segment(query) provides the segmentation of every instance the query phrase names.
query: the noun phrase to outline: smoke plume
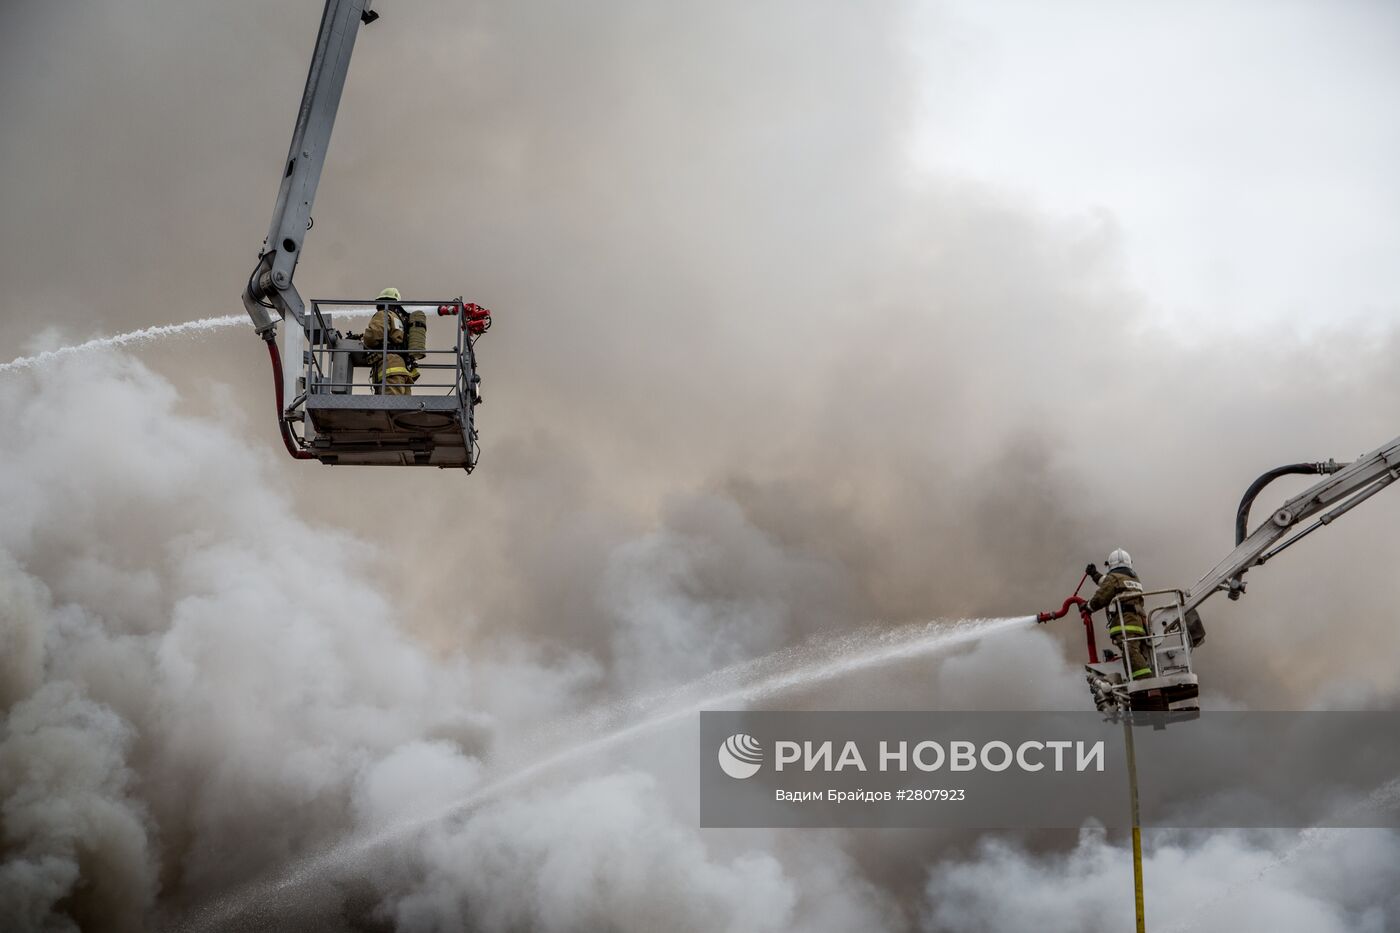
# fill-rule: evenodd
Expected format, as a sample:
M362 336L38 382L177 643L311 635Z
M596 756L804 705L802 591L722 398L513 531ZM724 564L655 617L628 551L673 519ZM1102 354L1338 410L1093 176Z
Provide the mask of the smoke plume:
M1257 473L1283 462L1354 456L1394 435L1400 335L1384 315L1363 341L1351 330L1193 340L1158 328L1153 297L1135 290L1121 232L1110 214L1050 215L1019 194L920 171L906 159L917 99L902 6L778 1L693 8L559 2L397 5L361 35L298 280L305 294L458 295L493 307L498 323L482 343L484 460L475 475L324 468L280 457L260 342L236 331L134 351L52 357L0 377L0 916L15 930L199 929L200 912L287 877L301 861L449 806L578 712L658 691L821 634L940 617L1021 615L1058 604L1088 561L1127 546L1150 584L1187 586L1231 546L1237 496ZM230 929L852 930L1122 929L1128 902L1124 840L1101 835L698 831L692 725L654 733L293 884L223 926ZM217 6L16 3L0 41L0 276L10 359L90 337L231 312L256 255L303 80L318 10L265 1ZM1208 607L1200 667L1207 705L1282 708L1395 705L1400 494L1390 493L1253 573L1247 600ZM1381 930L1397 924L1395 835L1359 832L1289 858L1297 834L1148 835L1153 916L1202 929ZM1079 709L1078 632L1039 628L775 699L806 707Z

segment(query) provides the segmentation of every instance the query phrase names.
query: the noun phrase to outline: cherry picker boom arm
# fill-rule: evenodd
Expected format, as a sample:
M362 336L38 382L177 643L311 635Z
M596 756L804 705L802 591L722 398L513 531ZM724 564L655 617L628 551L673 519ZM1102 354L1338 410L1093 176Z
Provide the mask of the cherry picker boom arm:
M1349 464L1339 465L1334 461L1291 464L1264 473L1247 489L1236 518L1236 547L1189 590L1132 591L1115 596L1116 612L1123 613L1121 601L1132 599L1146 615L1146 625L1120 626L1114 638L1119 657L1101 661L1097 656L1089 608L1076 589L1059 610L1039 613L1038 623L1064 617L1072 605L1078 605L1085 625L1089 652L1085 677L1099 711L1163 711L1193 718L1199 714L1199 683L1192 667L1192 655L1206 634L1196 609L1212 595L1223 590L1234 600L1245 594L1244 574L1374 496L1400 478L1400 436ZM1249 509L1258 493L1272 481L1286 474L1322 474L1325 478L1285 502L1251 533L1247 532ZM1135 661L1132 646L1143 660Z
M1233 600L1245 592L1243 576L1250 568L1261 564L1318 528L1327 525L1385 488L1400 477L1400 436L1373 451L1342 467L1333 463L1317 464L1315 472L1332 474L1301 493L1289 499L1252 533L1242 528L1238 546L1186 593L1182 613L1195 608L1216 592L1225 590ZM1315 517L1313 524L1293 535L1296 528Z
M316 43L269 231L259 254L259 261L244 291L243 302L258 333L265 338L275 334L277 323L289 315L300 325L304 325L304 304L292 281L305 235L311 224L311 211L359 27L378 18L369 8L373 0L326 0Z
M481 402L474 344L491 323L490 312L462 297L428 302L403 299L396 288L384 289L375 299L303 299L293 284L358 31L379 17L369 9L372 0L326 0L271 222L241 300L266 346L273 369L278 428L289 456L330 465L421 466L473 470L479 454L473 409ZM380 336L367 345L362 335L337 330L337 315L375 313L384 313ZM451 346L430 346L426 309L436 306L439 316L453 318ZM356 370L368 370L368 381L357 380ZM390 309L402 328L388 323Z

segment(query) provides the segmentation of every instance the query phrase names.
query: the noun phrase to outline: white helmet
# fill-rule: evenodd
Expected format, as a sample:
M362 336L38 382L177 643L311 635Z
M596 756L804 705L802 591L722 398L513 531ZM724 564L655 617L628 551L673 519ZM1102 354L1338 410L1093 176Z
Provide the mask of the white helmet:
M1109 570L1115 569L1120 567L1133 568L1133 563L1130 554L1125 550L1120 548L1112 551L1109 555L1105 563Z

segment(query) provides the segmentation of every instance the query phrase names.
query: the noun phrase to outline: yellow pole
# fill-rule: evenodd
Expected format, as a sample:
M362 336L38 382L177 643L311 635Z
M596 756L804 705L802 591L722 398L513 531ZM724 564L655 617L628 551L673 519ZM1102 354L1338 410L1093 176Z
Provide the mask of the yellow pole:
M1132 850L1133 855L1134 889L1137 933L1146 933L1139 805L1134 744L1130 712L1123 712L1123 718L1130 793Z

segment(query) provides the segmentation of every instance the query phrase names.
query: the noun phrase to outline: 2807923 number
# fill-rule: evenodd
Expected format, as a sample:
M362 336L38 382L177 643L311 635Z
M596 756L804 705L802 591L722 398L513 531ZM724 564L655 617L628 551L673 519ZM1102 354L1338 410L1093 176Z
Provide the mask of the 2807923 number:
M944 788L915 788L900 790L896 795L896 799L918 802L922 801L937 802L953 802L965 800L965 790L961 788L950 789Z

